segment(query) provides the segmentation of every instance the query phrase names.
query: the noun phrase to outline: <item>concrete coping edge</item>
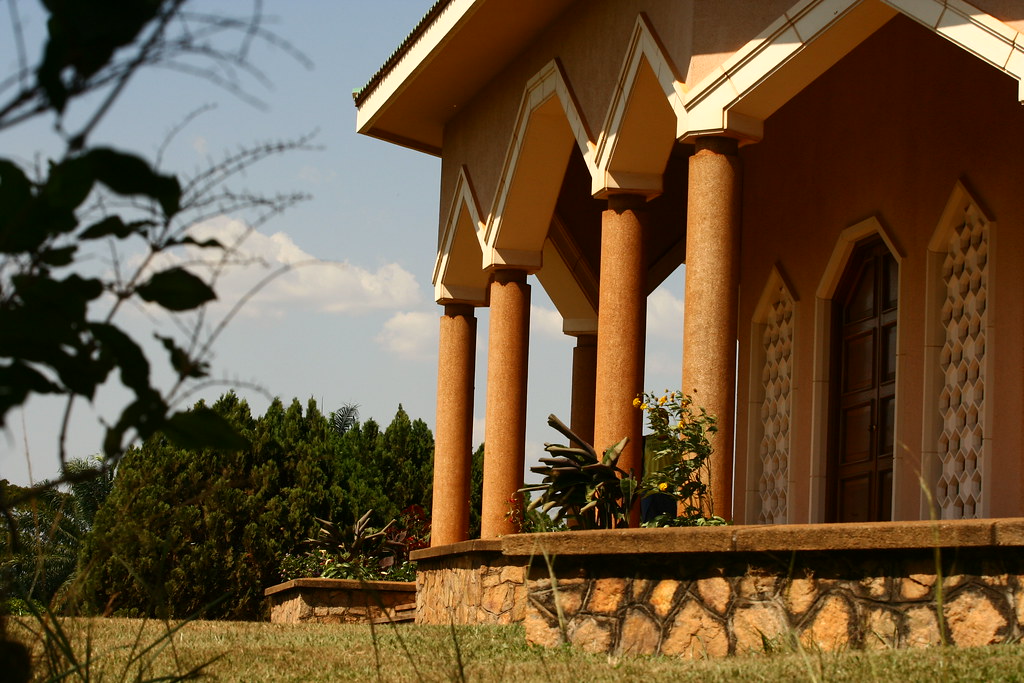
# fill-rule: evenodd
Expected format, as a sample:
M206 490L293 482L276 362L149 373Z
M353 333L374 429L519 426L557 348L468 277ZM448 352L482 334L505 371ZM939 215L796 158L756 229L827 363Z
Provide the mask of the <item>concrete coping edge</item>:
M407 592L416 592L416 582L384 581L367 581L348 579L310 578L302 578L288 581L266 588L264 592L265 597L274 594L291 590L297 590L305 588L339 590L361 590Z
M426 548L410 552L410 560L417 561L435 558L484 552L495 553L501 553L503 549L503 539L474 539L447 545Z
M510 535L500 539L503 554L508 556L565 555L686 554L695 553L871 550L970 547L1024 547L1024 518L819 524L765 525L573 531Z

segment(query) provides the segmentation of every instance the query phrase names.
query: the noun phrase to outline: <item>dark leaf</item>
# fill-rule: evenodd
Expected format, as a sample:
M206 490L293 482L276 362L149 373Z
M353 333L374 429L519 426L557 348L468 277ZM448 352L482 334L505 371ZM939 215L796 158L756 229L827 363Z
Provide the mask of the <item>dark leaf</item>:
M212 248L225 249L224 245L219 241L213 238L209 238L202 241L197 240L190 236L185 236L178 240L172 240L169 244L169 246L178 245L193 245L202 248Z
M169 310L176 311L182 311L194 309L216 298L214 291L198 277L179 267L175 267L153 275L149 281L139 286L136 291L144 300L158 304Z
M250 445L248 440L236 431L227 420L209 408L198 406L189 411L176 413L169 418L163 428L164 435L179 447L199 450L208 448L213 449L234 451L247 449Z
M154 336L158 339L169 353L172 366L178 374L179 378L200 378L208 375L209 368L209 364L190 357L186 351L177 346L173 339L169 337L165 337L155 334Z
M116 459L121 455L123 438L129 429L135 429L143 440L148 438L165 423L165 417L167 409L166 404L156 391L150 390L142 394L132 403L125 408L116 424L108 429L104 442L104 453L107 458Z
M4 416L9 409L22 404L29 393L60 393L60 388L34 369L20 362L15 362L7 366L0 366L0 427L4 427Z
M92 189L96 179L93 163L85 156L77 156L57 164L52 164L46 183L42 188L42 195L50 208L57 210L74 211L85 201Z
M95 323L90 325L91 332L101 345L101 356L106 356L111 362L119 367L122 383L133 390L139 396L151 390L149 379L150 366L144 354L138 345L120 329L110 324L100 323Z
M61 248L47 249L40 254L40 261L45 264L53 266L65 266L70 264L73 260L74 255L77 250L77 246L70 246Z
M152 221L136 221L125 224L119 216L110 216L90 226L79 235L80 239L86 240L95 239L111 236L122 239L139 232L144 228L154 226Z
M45 239L45 233L37 227L31 225L27 220L34 200L31 183L20 168L6 159L0 159L0 253L14 253L31 250L42 244Z
M164 176L154 171L147 162L136 156L120 152L107 148L100 148L89 151L86 156L93 167L96 178L114 192L123 195L144 195L158 201L166 217L174 215L180 208L181 189L177 179L173 176Z

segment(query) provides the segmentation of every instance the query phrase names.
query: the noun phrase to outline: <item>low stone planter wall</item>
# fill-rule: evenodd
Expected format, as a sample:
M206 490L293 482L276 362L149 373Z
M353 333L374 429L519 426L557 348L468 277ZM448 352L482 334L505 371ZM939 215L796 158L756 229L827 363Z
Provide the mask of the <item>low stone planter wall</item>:
M866 524L758 526L596 531L517 535L486 543L500 544L486 553L447 553L445 548L431 549L434 575L419 579L417 621L424 623L480 623L485 599L492 608L501 596L511 598L512 606L500 613L524 622L528 641L549 646L567 642L586 650L614 654L662 654L689 657L717 656L799 645L815 649L918 647L948 643L964 646L1011 642L1024 637L1024 519ZM512 566L524 572L525 586L493 579ZM483 584L485 576L500 590L489 593Z
M502 554L502 540L481 541L477 540L416 551L410 555L417 563L416 624L506 624L522 622L526 609L526 563L523 558L510 558Z
M367 581L316 578L293 580L267 588L265 592L271 603L271 623L359 623L410 622L414 619L416 583L411 582Z

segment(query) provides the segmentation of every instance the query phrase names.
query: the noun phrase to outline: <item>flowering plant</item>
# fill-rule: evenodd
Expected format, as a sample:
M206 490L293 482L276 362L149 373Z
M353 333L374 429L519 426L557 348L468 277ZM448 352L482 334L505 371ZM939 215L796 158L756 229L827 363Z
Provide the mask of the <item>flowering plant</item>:
M651 432L647 437L648 464L640 487L642 496L660 493L672 496L680 505L680 513L673 519L655 518L655 525L693 525L719 519L714 516L714 504L709 487L711 475L710 458L713 450L708 436L717 431L716 418L708 414L704 408L694 406L692 398L678 391L667 391L662 395L646 392L634 400L633 406L646 412L648 425Z
M554 514L553 524L567 522L570 529L624 528L629 526L630 511L638 500L659 494L670 496L682 510L677 514L659 514L642 526L696 526L726 524L725 520L714 515L712 498L709 490L711 445L708 436L717 430L715 417L708 414L705 409L693 406L691 398L679 392L665 392L662 396L647 392L634 399L633 406L646 411L651 434L646 439L647 468L639 480L632 470L627 472L618 467L618 460L628 440L624 439L600 453L553 415L549 416L548 424L570 440L568 445L544 444L549 457L540 459L540 465L529 469L543 476L542 482L521 488L519 494L540 493L526 507L526 513Z

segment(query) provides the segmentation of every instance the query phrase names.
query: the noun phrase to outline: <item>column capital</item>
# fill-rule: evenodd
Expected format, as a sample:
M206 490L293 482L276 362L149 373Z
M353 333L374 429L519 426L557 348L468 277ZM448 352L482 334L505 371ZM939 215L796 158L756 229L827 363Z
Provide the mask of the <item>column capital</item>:
M475 310L475 306L467 303L459 303L453 302L443 304L444 311L444 315L452 317L463 316L473 317Z
M492 271L492 277L493 281L501 284L516 283L526 283L527 279L528 271L524 269L510 268L503 268Z
M648 200L647 195L632 193L615 193L607 196L607 206L609 210L619 213L632 210L634 211L646 208Z
M695 149L695 155L704 152L709 152L717 154L733 156L738 155L739 145L739 140L733 137L717 135L698 136L694 141Z

